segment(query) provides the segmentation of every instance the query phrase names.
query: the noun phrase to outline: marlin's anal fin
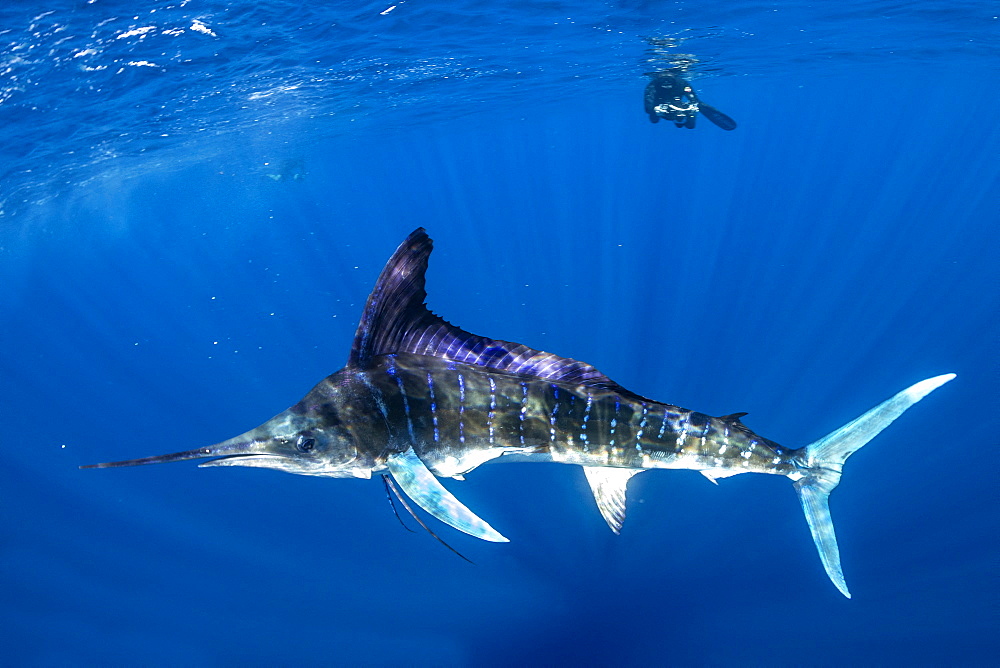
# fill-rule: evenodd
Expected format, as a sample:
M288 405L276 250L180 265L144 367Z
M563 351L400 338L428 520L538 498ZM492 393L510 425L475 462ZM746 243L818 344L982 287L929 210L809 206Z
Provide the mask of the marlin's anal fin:
M636 474L644 470L627 468L583 466L583 468L601 514L613 532L619 534L625 518L626 508L626 489L628 481Z
M702 469L699 472L714 484L718 485L717 480L723 478L729 477L744 473L744 471L719 468Z
M492 542L510 542L507 539L455 498L437 479L415 453L411 447L404 452L392 455L388 458L387 465L393 477L405 493L410 498L429 514L459 530L475 537Z

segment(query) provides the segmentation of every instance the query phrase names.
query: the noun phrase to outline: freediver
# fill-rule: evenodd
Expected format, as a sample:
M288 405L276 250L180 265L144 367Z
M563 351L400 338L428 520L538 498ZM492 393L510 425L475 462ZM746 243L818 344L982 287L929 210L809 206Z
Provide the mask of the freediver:
M709 120L724 130L734 130L737 126L735 121L715 108L699 100L689 82L670 71L648 73L653 78L646 87L644 97L644 108L652 123L657 123L661 118L673 122L676 127L694 128L697 115L699 111Z

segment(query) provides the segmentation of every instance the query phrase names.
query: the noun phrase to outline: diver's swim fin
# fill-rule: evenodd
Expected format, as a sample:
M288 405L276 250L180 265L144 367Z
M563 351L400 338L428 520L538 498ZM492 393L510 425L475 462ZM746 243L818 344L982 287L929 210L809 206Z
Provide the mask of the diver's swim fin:
M699 107L700 112L709 120L719 127L724 130L731 131L737 127L737 123L730 117L711 106L700 102Z

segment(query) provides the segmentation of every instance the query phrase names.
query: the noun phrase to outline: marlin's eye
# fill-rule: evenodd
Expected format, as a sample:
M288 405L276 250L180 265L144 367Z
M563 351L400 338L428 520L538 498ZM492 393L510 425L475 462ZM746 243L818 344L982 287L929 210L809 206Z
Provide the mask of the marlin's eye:
M296 448L301 452L306 453L312 451L315 446L315 439L313 438L300 435L296 442Z

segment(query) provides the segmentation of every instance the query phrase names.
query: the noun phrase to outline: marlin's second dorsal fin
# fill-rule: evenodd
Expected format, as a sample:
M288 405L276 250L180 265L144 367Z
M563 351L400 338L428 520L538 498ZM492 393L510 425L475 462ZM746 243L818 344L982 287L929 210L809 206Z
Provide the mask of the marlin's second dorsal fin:
M430 311L426 306L425 274L433 244L423 228L418 228L405 239L385 265L367 301L355 337L348 365L367 369L376 357L389 354L406 353L432 356L460 363L475 365L509 373L569 383L579 383L616 392L626 397L641 400L645 399L622 387L589 364L533 349L520 344L478 336L456 327Z
M749 414L746 412L737 412L729 415L721 416L717 419L732 423L737 423L742 425L741 418Z

